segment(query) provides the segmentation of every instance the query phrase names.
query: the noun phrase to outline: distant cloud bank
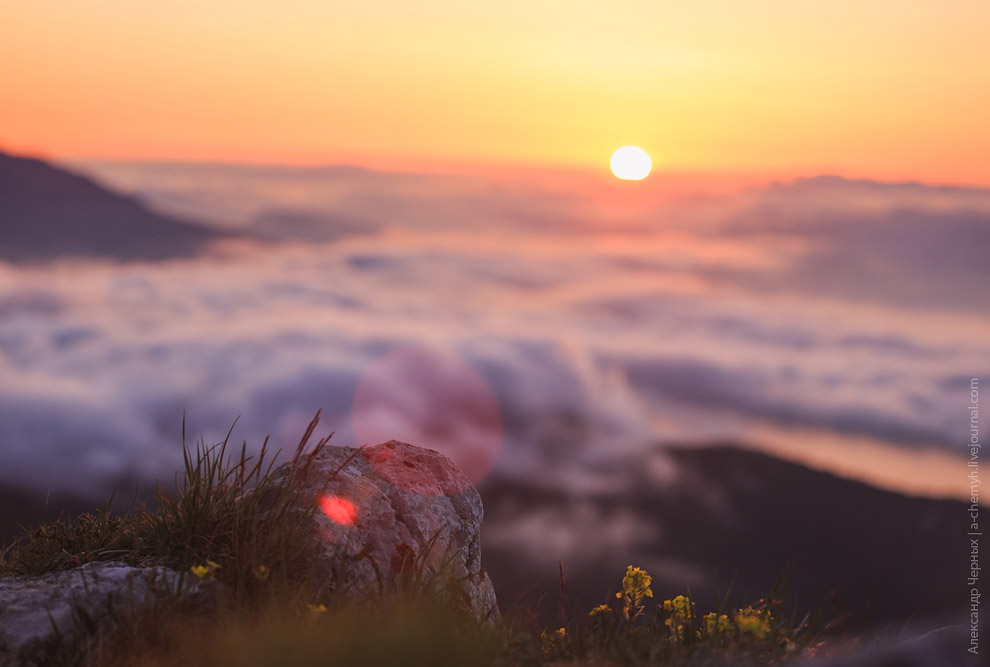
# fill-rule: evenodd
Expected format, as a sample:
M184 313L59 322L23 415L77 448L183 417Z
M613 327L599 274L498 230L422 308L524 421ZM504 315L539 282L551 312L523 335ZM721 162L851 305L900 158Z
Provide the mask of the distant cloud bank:
M152 167L118 167L95 171L161 210L270 239L186 259L144 264L72 259L47 267L0 265L0 482L105 494L108 486L136 476L170 476L181 460L179 428L185 413L188 433L218 441L239 415L234 437L257 446L268 432L277 446L292 447L317 409L340 445L388 436L442 449L478 474L539 476L578 490L608 481L610 461L634 455L652 442L745 441L802 430L839 441L865 439L909 451L934 448L953 453L968 424L959 416L969 377L990 374L990 299L984 249L990 246L990 192L819 178L723 196L648 202L615 215L610 201L533 182L488 182L480 178L383 174L346 169L306 170Z

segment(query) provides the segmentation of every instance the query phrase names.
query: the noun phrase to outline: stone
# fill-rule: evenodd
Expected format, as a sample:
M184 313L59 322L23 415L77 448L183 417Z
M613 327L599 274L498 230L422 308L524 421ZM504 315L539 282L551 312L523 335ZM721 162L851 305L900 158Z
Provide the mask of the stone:
M359 448L328 446L312 461L305 476L292 482L297 501L304 508L317 504L313 529L319 539L317 556L321 572L326 575L328 595L360 598L379 590L390 590L402 584L426 587L448 599L480 623L493 623L500 618L496 595L489 576L482 567L480 538L483 510L480 494L448 458L437 452L394 440L374 446ZM296 475L288 463L275 471L276 475Z
M47 657L71 651L75 641L83 634L91 634L99 627L103 627L119 614L125 614L170 596L175 600L195 599L204 593L202 584L195 576L159 566L139 568L116 562L93 562L74 569L33 577L15 576L0 578L0 666L43 664Z

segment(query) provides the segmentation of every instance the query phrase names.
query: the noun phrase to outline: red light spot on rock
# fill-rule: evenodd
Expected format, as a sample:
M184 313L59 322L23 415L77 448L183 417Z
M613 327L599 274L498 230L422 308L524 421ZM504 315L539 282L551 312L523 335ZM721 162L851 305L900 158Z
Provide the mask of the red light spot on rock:
M357 510L353 503L345 498L331 494L325 494L320 498L319 503L320 509L328 518L337 523L343 525L352 525L355 519Z

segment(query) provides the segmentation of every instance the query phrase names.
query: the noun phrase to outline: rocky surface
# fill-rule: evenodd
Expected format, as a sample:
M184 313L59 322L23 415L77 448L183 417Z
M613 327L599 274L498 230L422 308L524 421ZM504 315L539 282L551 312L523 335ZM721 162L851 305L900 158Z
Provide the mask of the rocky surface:
M193 576L161 567L136 568L117 562L88 563L76 569L34 577L0 577L0 666L43 664L52 656L71 650L76 639L83 633L87 634L138 607L168 598L177 599L195 598L204 592L202 584Z
M437 452L396 441L360 449L327 446L310 468L307 477L294 483L301 507L316 502L321 511L316 512L314 530L320 539L320 564L327 577L329 593L361 597L382 587L430 588L449 598L479 621L492 622L500 617L493 585L481 564L480 532L484 510L479 493L449 459ZM293 474L287 466L275 474Z

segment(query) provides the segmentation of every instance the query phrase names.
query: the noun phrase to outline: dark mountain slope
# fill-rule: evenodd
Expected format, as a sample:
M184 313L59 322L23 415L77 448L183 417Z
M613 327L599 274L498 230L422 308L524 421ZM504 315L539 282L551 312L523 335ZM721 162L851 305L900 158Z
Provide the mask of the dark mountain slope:
M0 152L0 259L12 261L39 261L74 256L100 257L121 260L159 260L194 255L207 242L219 238L219 234L194 224L154 213L134 200L114 193L86 178L60 169L40 160L11 156Z
M583 610L605 601L608 591L615 591L626 565L666 564L653 568L655 593L661 599L685 592L685 571L702 575L689 585L703 608L712 602L716 576L723 593L734 577L733 603L746 604L766 596L783 571L789 580L788 607L802 614L821 605L825 613L852 612L856 625L880 623L918 616L942 616L963 611L966 603L961 578L966 565L966 514L963 502L906 497L749 450L722 446L668 450L677 470L673 479L657 479L645 464L627 472L628 485L619 491L582 497L603 516L634 515L638 533L648 539L596 549L596 559L568 561L568 554L560 554L569 572L568 597ZM519 592L546 593L555 604L558 595L556 569L543 564L536 573L516 545L507 544L499 527L524 520L528 513L549 509L564 517L577 500L555 489L527 484L501 482L482 487L489 537L483 541L485 560L501 600L508 602ZM544 583L543 588L531 588L536 579Z

